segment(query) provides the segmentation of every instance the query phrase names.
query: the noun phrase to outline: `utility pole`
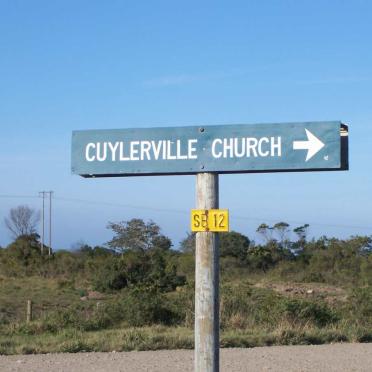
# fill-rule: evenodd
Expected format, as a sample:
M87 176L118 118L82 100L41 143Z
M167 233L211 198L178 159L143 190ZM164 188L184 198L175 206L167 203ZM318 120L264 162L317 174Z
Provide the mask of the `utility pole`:
M196 238L195 265L196 267L195 276L195 372L219 372L219 237L217 232L204 231L206 232L196 232ZM196 177L196 189L197 209L203 210L218 209L219 204L218 177L218 173L199 173Z
M49 256L51 255L52 247L52 197L53 191L49 191Z
M41 254L43 254L45 242L45 199L47 194L49 194L49 244L48 253L50 257L52 250L52 197L53 191L42 191L38 194L42 196L42 226L41 247Z
M42 227L41 244L41 254L43 254L44 250L44 246L45 228L45 196L46 192L44 191L42 191L38 194L42 196Z

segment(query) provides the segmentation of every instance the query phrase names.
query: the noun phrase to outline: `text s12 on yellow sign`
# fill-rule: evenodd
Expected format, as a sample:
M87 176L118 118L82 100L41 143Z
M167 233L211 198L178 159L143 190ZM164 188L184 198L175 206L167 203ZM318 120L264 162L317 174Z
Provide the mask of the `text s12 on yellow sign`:
M191 231L196 232L203 232L207 231L216 232L229 232L229 214L227 209L218 209L204 210L200 210L192 209L191 212Z

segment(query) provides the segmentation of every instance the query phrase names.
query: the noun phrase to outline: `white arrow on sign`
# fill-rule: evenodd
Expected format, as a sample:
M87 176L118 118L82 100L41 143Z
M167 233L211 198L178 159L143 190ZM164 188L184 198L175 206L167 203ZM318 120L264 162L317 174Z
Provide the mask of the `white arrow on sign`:
M310 159L319 151L326 145L321 141L313 134L308 130L305 128L306 133L308 140L306 141L294 141L293 144L293 149L296 150L308 150L306 158L305 162L306 161Z

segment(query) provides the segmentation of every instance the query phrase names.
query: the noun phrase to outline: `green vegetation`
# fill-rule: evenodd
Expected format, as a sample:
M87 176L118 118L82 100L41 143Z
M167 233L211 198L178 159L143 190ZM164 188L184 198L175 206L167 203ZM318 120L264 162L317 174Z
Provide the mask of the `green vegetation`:
M92 247L84 245L73 251L57 251L50 256L41 253L39 238L35 233L17 236L9 246L0 250L0 354L59 352L168 349L193 347L194 297L194 235L190 234L181 243L181 250L171 250L172 244L155 223L135 219L127 222L108 223L115 236L106 247ZM308 344L348 341L368 342L372 340L372 240L368 237L353 237L347 240L323 238L307 241L308 224L291 230L287 223L280 222L271 227L262 223L257 230L264 244L257 244L237 231L221 235L221 298L220 307L221 329L221 345L225 347L247 347L267 345ZM33 303L33 320L26 323L26 303L30 298Z

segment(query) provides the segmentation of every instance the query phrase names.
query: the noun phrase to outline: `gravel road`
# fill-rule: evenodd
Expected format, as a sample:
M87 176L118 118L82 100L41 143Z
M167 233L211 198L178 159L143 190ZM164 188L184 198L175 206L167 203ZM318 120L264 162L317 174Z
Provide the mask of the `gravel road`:
M333 344L335 345L262 347L249 349L221 349L221 371L227 371L231 372L238 371L281 371L286 372L325 371L330 372L372 371L372 344ZM32 355L0 356L0 371L25 371L29 372L60 371L77 372L108 371L112 372L155 371L164 372L187 371L193 371L193 351L187 350L165 351L131 352L56 354Z

